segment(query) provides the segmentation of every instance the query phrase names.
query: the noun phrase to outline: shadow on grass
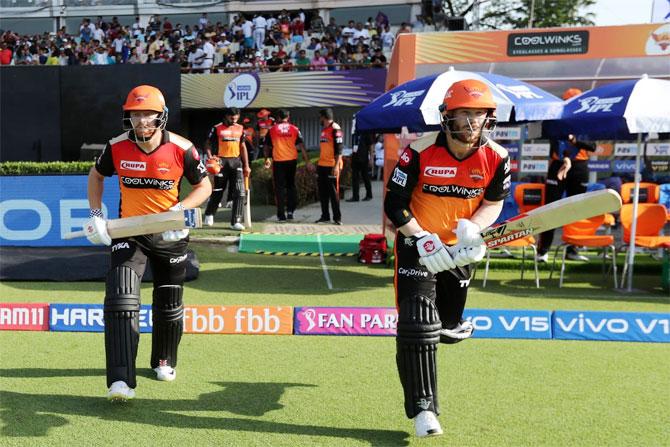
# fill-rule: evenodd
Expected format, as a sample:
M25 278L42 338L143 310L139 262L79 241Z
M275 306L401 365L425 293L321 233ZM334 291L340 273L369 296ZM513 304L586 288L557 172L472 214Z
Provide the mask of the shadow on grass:
M271 433L356 439L369 442L373 445L407 445L408 433L397 431L324 426L276 422L257 419L184 415L177 412L221 411L248 416L262 416L269 411L281 409L280 398L288 387L315 387L310 384L286 383L216 382L223 390L203 394L197 399L190 400L158 399L138 399L123 405L114 405L102 397L63 395L47 395L0 391L0 418L4 426L0 435L10 437L46 437L50 429L70 424L67 416L94 417L105 420L144 424L156 427L215 430L228 430L259 433ZM44 369L41 377L65 375L92 375L99 370L87 371L78 369L64 372ZM35 369L33 375L40 371Z

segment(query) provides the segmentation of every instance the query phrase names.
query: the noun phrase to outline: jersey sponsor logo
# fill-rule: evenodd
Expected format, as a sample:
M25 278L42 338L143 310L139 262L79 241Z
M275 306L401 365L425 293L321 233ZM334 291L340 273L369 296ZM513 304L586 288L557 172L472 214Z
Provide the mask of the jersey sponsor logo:
M484 175L482 170L478 168L471 168L469 171L469 177L474 180L476 181L480 181L484 179Z
M413 105L414 101L423 94L426 90L411 91L401 90L391 94L391 98L390 101L382 105L383 109L389 106L395 107L404 106L409 106Z
M129 188L146 189L171 190L175 184L175 180L163 179L152 178L138 177L132 177L122 176L121 181L123 185Z
M170 171L171 166L172 165L166 162L158 162L157 165L157 170L162 173L164 174Z
M117 251L121 249L129 249L130 247L129 243L127 242L121 242L112 246L111 251L113 252Z
M424 175L428 177L451 178L455 177L457 173L457 167L439 167L427 166L424 170Z
M146 171L146 162L138 161L133 161L121 160L120 164L120 168L125 170L138 171Z
M580 108L574 111L573 114L578 114L583 112L587 113L608 112L612 112L612 107L623 100L622 96L615 97L601 98L597 96L590 96L579 100Z
M392 179L392 181L402 187L405 187L407 182L407 174L403 172L399 169L395 168Z
M408 166L411 161L413 157L412 151L408 148L406 148L401 155L399 160L400 166Z
M414 277L427 278L428 276L428 272L424 270L420 269L412 268L407 268L401 267L399 268L398 269L398 274L402 276L410 277Z
M483 194L484 188L479 187L475 188L466 187L461 185L437 185L424 183L421 190L425 193L439 196L463 198L466 199L473 199L478 197Z

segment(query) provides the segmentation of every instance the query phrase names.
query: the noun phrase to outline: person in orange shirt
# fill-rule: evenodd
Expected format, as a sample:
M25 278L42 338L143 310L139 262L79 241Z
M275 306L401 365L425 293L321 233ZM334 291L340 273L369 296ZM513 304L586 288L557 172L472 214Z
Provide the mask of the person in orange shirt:
M257 139L256 143L257 151L257 158L259 158L266 153L264 147L266 136L270 129L274 124L274 120L271 116L271 112L266 109L262 109L256 114L257 120Z
M510 164L507 150L487 138L495 126L496 105L487 84L479 81L468 79L456 82L447 91L440 109L442 116L442 131L428 133L405 149L389 178L384 205L385 213L398 230L395 243L396 261L394 277L398 315L396 346L396 362L404 394L406 416L414 420L416 435L420 437L442 434L438 413L436 349L439 343L455 343L470 337L475 329L471 322L462 318L474 264L484 258L486 247L479 232L495 222L501 212L504 199L510 192Z
M333 223L336 225L342 225L342 220L339 202L339 178L342 162L343 133L340 125L334 122L332 109L329 108L320 110L319 115L322 128L320 136L320 156L317 165L317 174L318 190L321 206L321 216L315 223L330 223L330 206L332 206L333 216Z
M589 178L588 162L589 156L597 149L593 143L577 140L575 135L569 134L566 140L550 140L550 157L551 161L547 174L545 195L547 204L561 199L564 193L569 197L578 194L586 192ZM548 262L548 253L553 241L554 229L540 234L538 247L537 260L544 263ZM588 258L580 254L575 246L569 246L566 253L568 259L588 262ZM563 99L567 100L582 93L580 89L570 88L564 92Z
M269 169L272 165L278 221L283 222L293 219L297 203L297 194L295 184L295 177L297 165L298 148L300 148L304 160L308 169L312 168L299 128L289 122L290 115L288 110L280 109L277 113L279 122L271 127L266 136L264 145L265 153L265 168Z
M252 123L252 118L246 117L242 120L242 124L244 127L244 136L246 140L247 149L248 153L249 161L255 160L258 156L256 151L256 147L255 143L256 139L256 131Z
M243 126L237 123L240 113L238 108L225 108L223 112L223 121L212 127L205 143L208 158L217 157L221 165L221 170L214 178L214 186L213 191L205 211L204 225L212 226L214 222L214 216L222 199L224 190L227 186L232 193L231 229L244 231L245 227L242 223L242 214L246 193L244 185L244 177L248 177L250 173L247 145Z
M102 210L103 179L117 173L120 187L120 218L198 207L211 194L211 186L198 152L190 141L165 129L168 119L168 112L163 95L156 87L141 85L131 90L123 106L124 133L108 142L88 176L88 197L90 208L90 218L83 227L88 239L93 244L111 245L111 264L107 277L104 304L104 321L108 398L113 401L125 401L135 396L136 378L136 358L139 339L140 285L147 261L151 260L154 282L152 312L153 329L152 336L151 368L156 372L158 380L170 381L176 378L177 350L183 330L183 287L187 261L188 229L111 240L108 233ZM192 192L179 201L179 184L183 177L193 186Z

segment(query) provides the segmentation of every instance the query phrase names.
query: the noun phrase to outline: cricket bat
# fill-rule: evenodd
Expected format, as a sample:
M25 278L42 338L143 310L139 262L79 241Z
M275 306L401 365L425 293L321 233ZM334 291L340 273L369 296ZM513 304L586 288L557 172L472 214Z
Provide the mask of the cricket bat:
M618 211L622 204L621 198L616 191L608 189L579 194L562 199L534 209L526 213L521 214L501 223L488 228L480 233L488 248L494 248L509 242L563 226L579 220L587 219L599 215Z
M159 233L170 230L179 230L189 228L202 228L202 216L200 208L193 208L176 211L169 211L160 213L116 219L107 220L107 229L110 236L113 239L136 236L147 234ZM67 233L62 237L65 239L71 239L81 237L85 237L85 232L82 230Z
M250 204L251 200L250 193L250 182L248 176L244 178L244 183L246 191L245 201L244 206L244 222L245 228L250 230L252 227L251 217Z

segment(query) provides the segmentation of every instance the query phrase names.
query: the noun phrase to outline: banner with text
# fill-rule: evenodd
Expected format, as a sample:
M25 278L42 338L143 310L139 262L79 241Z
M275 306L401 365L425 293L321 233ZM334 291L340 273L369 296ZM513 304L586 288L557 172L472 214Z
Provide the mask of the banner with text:
M553 324L554 338L565 340L593 340L639 342L657 342L670 343L670 313L639 313L617 312L567 311L555 311L553 315Z
M27 331L49 331L49 304L45 303L0 303L0 330Z
M397 313L395 308L391 307L386 308L344 307L296 307L295 312L294 334L299 335L365 335L390 336L396 334Z
M289 306L278 307L274 306L232 306L199 305L195 306L186 306L184 313L184 332L189 333L226 334L246 334L289 335L293 333L293 307Z

